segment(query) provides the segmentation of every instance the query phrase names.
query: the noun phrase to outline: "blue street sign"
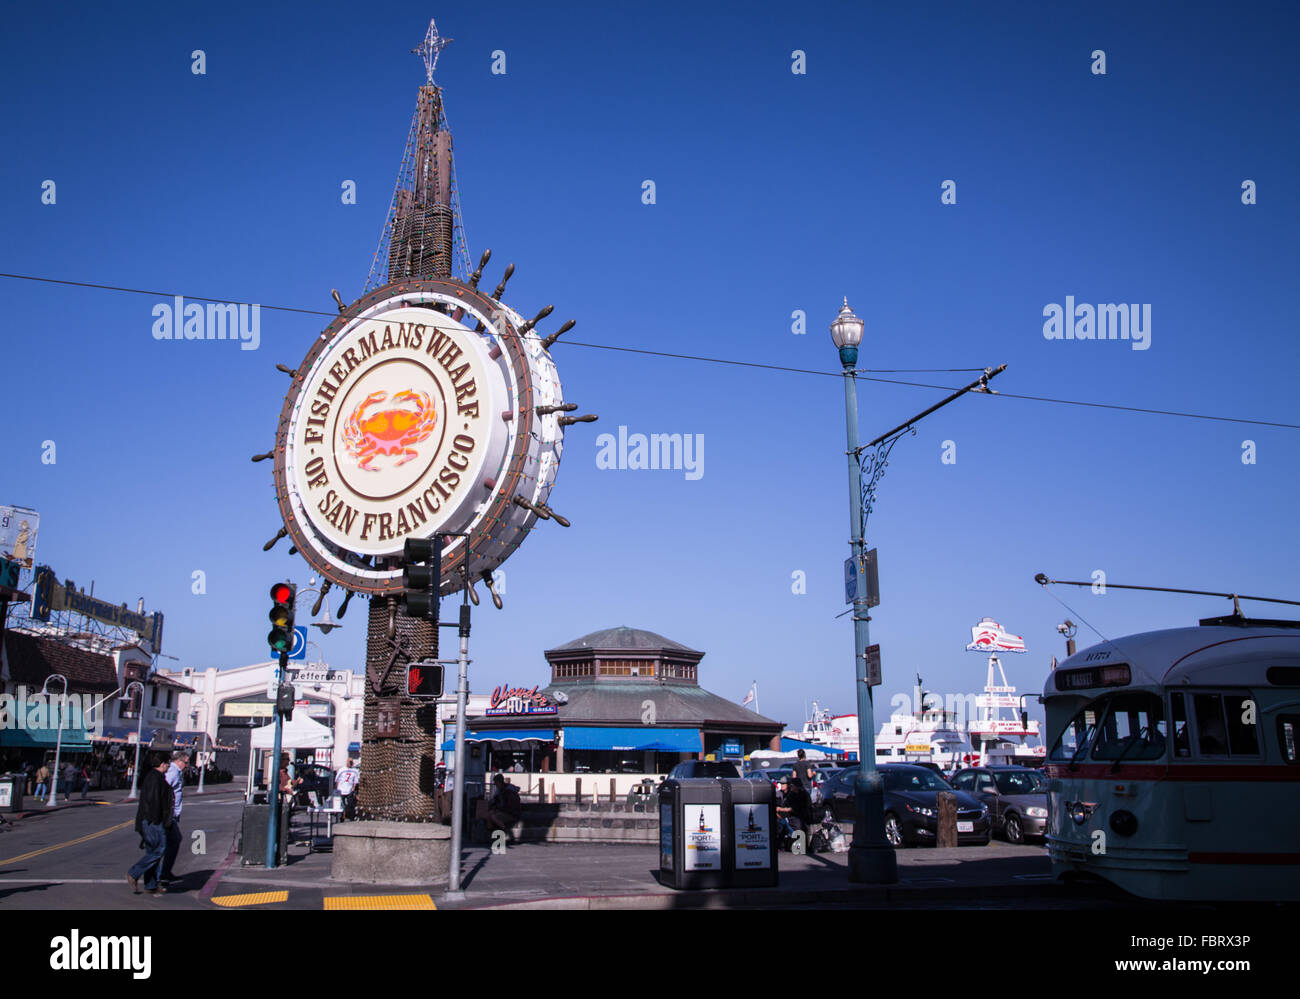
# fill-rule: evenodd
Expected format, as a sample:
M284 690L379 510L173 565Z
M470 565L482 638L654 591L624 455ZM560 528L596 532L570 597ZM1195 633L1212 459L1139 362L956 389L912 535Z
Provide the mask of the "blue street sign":
M295 626L294 631L294 643L288 655L288 660L305 660L307 648L307 626Z
M858 575L857 558L851 557L844 562L845 600L845 604L851 604L857 599Z
M728 739L723 741L722 750L723 757L741 757L743 754L740 740Z

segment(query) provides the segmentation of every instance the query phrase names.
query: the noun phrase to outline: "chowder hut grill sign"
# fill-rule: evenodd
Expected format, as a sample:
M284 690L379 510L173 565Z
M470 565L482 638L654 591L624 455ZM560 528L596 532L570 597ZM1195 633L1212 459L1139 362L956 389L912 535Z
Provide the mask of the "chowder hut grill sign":
M537 686L531 689L498 686L493 690L490 701L490 706L485 712L486 716L557 714L558 708L545 694L540 693Z
M555 366L539 336L510 308L453 278L411 280L389 284L348 307L318 339L299 368L281 414L275 456L277 495L288 535L313 568L337 585L372 595L400 593L403 581L396 559L408 537L427 538L438 532L467 534L446 544L443 563L444 593L458 587L466 547L471 552L470 575L478 579L501 564L522 540L547 500L562 450L562 392Z

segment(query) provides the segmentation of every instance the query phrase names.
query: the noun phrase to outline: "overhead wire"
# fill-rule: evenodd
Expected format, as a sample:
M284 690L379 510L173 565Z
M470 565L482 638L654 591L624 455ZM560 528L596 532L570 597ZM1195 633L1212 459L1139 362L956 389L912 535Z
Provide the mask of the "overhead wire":
M999 390L973 394L1054 404L1085 407L1220 422L1300 430L1299 424L1088 401L1012 393ZM0 272L0 278L47 283L169 298L181 297L189 300L247 305L275 311L334 318L338 312L247 302L229 298L185 294L31 275ZM843 377L843 372L832 372L756 362L587 342L565 339L564 345L676 359L836 378ZM864 372L889 373L938 373L983 371L983 368L937 368L933 369L854 369L854 375L871 382L956 392L956 387L870 376Z

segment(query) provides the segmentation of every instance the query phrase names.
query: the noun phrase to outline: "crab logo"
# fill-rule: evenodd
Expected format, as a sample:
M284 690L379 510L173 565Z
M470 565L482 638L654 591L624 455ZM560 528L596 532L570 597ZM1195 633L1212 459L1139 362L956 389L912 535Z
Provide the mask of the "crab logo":
M413 447L432 435L437 421L437 411L428 394L405 390L392 395L393 407L366 415L366 410L387 398L387 391L372 392L351 413L344 426L342 436L346 449L361 469L372 472L382 471L371 464L378 455L401 456L392 467L398 467L417 457L419 452ZM412 403L415 408L405 408L406 403Z

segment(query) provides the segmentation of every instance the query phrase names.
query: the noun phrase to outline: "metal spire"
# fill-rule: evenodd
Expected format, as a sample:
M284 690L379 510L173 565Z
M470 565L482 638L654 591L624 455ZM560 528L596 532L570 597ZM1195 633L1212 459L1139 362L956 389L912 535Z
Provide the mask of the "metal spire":
M428 30L424 39L420 46L410 51L414 54L419 54L425 63L428 84L432 85L434 72L440 53L453 39L440 37L437 30L435 20L431 18Z

